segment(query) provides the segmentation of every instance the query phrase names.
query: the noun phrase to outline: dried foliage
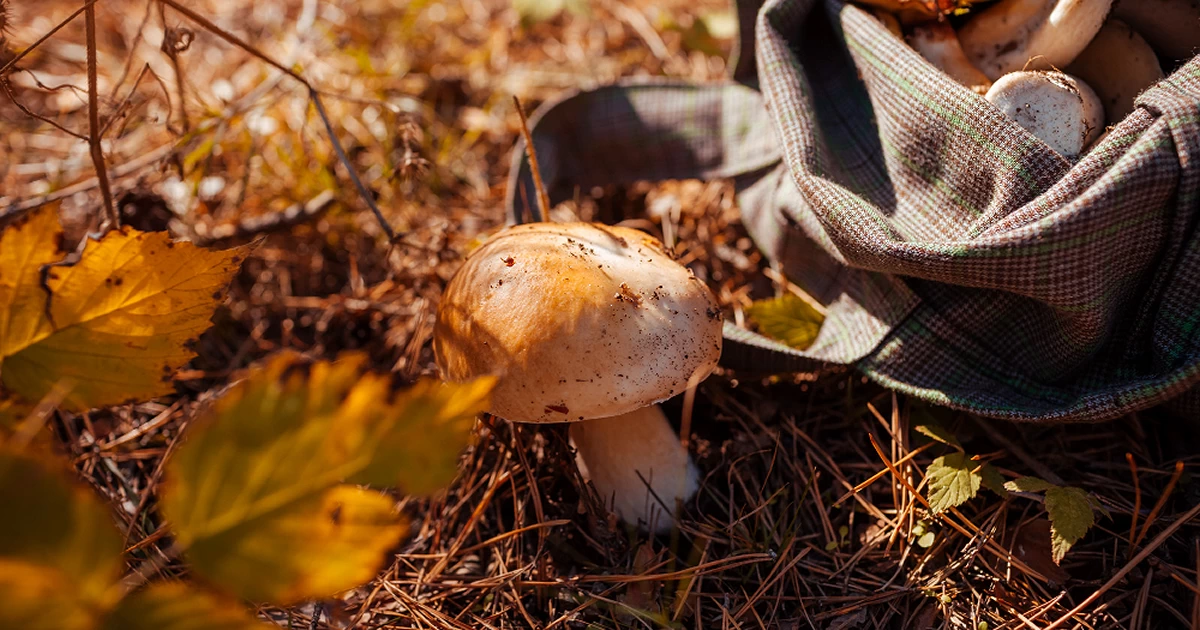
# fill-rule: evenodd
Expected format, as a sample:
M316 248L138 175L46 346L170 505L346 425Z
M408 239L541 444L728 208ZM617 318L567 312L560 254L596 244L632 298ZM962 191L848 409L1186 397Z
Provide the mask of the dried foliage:
M1056 565L1045 508L1035 500L984 492L935 514L924 502L932 483L923 472L950 448L912 430L928 414L843 370L783 379L723 373L702 384L691 416L689 445L704 475L673 536L654 538L622 529L586 491L562 429L484 421L451 489L432 498L400 499L412 530L376 579L337 598L290 608L259 607L262 618L330 628L905 627L1046 627L1078 607L1068 626L1185 628L1200 621L1199 489L1190 472L1200 461L1195 433L1156 411L1097 426L1017 427L952 413L933 412L959 445L1011 480L1031 475L1088 493L1106 512ZM530 108L564 90L640 74L719 81L730 44L724 1L591 2L587 11L527 22L505 1L200 0L186 5L318 87L345 154L398 236L391 244L350 181L302 84L155 0L112 0L96 4L98 134L115 204L123 224L231 246L262 238L233 281L230 297L172 392L148 402L89 412L55 411L48 422L55 441L116 514L129 555L161 577L184 577L187 565L173 560L159 513L165 457L198 410L223 393L236 371L279 349L327 359L352 348L405 384L432 372L432 314L442 288L474 239L500 224L504 181L518 126L511 96ZM56 33L2 74L9 97L0 97L0 222L57 200L70 247L102 222L104 201L89 145L86 29L80 19ZM745 325L751 302L794 292L761 258L740 224L729 182L669 182L583 191L550 215L628 223L665 237L683 261L713 288L730 318ZM78 0L11 3L4 47L22 52L82 5ZM132 616L182 614L168 594L146 591ZM277 215L332 194L319 211Z

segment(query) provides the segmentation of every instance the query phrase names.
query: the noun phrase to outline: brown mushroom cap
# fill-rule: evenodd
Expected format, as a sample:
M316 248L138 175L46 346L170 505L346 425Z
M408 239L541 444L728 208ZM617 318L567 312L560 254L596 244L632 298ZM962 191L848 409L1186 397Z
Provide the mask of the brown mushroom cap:
M501 377L492 395L492 412L515 422L562 422L616 416L664 400L684 390L693 377L698 381L714 370L721 351L722 320L715 298L706 286L667 254L659 240L634 229L587 223L534 223L510 227L493 236L472 254L450 282L439 305L434 336L435 356L443 377L454 382L492 373Z

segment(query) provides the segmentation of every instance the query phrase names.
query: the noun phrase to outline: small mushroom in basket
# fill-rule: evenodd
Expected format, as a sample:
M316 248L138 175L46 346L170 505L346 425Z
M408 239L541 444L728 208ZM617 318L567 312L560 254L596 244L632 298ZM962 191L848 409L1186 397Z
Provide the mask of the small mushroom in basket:
M687 500L697 488L697 472L662 411L655 405L705 378L715 367L721 351L722 319L712 292L686 268L675 261L655 238L634 229L587 223L534 223L505 228L474 251L450 282L438 308L434 337L435 358L443 377L454 382L492 373L500 377L492 396L492 413L515 422L569 422L579 458L598 492L623 520L663 531L671 529L676 500Z
M1102 103L1094 91L1081 80L1058 71L1021 71L1007 74L994 83L985 98L1005 114L1066 158L1075 160L1102 131L1104 123L1104 111Z
M1154 51L1142 36L1123 22L1110 18L1085 50L1066 68L1067 72L1080 78L1093 88L1104 104L1107 120L1110 124L1120 122L1134 109L1135 98L1143 91L1165 77ZM1195 27L1200 32L1200 20Z
M1200 52L1200 0L1118 0L1113 6L1112 17L1125 22L1142 35L1159 54L1173 62L1186 60Z
M1025 70L1063 68L1072 62L1086 47L1100 29L1112 5L1112 0L1001 0L975 13L958 32L958 37L968 58L993 81L1008 73Z

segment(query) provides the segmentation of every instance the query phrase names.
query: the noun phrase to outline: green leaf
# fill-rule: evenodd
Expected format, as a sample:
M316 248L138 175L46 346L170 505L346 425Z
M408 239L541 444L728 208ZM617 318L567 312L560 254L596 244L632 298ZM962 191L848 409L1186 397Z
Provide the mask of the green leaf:
M364 372L365 355L351 354L338 361L309 363L293 353L282 353L255 370L204 413L168 463L161 507L175 531L177 542L198 572L244 599L284 604L333 595L370 579L384 562L384 553L398 542L406 530L402 519L393 509L394 500L381 493L347 486L345 482L428 489L446 481L472 426L465 419L485 405L492 380L447 386L421 385L393 400L389 377Z
M512 0L512 5L523 24L528 25L552 19L564 11L577 15L586 15L588 11L588 0Z
M1051 524L1052 557L1055 563L1059 563L1069 549L1084 536L1095 522L1095 517L1089 496L1084 490L1074 487L1050 487L1045 494L1045 504Z
M277 627L256 621L235 602L227 601L180 582L159 582L151 585L126 597L105 619L100 630L266 630Z
M916 543L919 547L927 549L933 545L936 540L936 533L929 531L921 535L918 539Z
M928 422L914 427L915 431L938 442L951 446L960 451L964 450L961 444L958 440L948 429L935 422Z
M929 485L928 498L931 510L936 513L962 504L975 496L982 482L981 476L975 470L977 463L969 459L964 453L956 452L936 458L930 465L926 473Z
M1024 476L1012 481L1006 482L1003 486L1008 490L1014 492L1042 492L1056 487L1055 485L1040 478L1029 476Z
M804 349L810 346L816 338L824 318L815 308L799 297L791 294L786 294L781 297L753 302L746 312L757 324L759 332L797 349Z
M979 470L982 480L982 485L1002 498L1009 498L1009 493L1005 486L1005 482L1002 475L996 467L989 463L984 463Z
M90 610L110 606L119 594L113 587L123 571L122 541L108 510L90 489L75 484L56 462L0 449L0 501L5 515L0 525L0 628L55 628L86 627L90 624ZM29 607L30 600L43 602L40 609Z

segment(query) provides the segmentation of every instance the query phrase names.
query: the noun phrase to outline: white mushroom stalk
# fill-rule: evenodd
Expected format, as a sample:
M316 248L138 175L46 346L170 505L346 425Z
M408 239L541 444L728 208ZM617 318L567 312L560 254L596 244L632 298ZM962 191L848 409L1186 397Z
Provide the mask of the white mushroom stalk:
M1165 77L1154 51L1144 38L1125 23L1118 20L1109 19L1089 45L1065 71L1078 77L1094 89L1104 105L1107 121L1112 124L1122 121L1134 108L1135 97ZM1200 20L1195 27L1200 34Z
M580 469L593 485L601 500L625 522L638 524L650 531L664 533L673 527L676 504L687 500L697 491L699 474L659 405L652 405L616 417L571 423L570 436L576 448Z
M1112 5L1112 0L1000 0L972 17L957 33L968 59L993 81L1008 73L1023 70L1063 68L1072 62L1085 48L1101 27Z
M908 40L910 46L936 67L940 69L954 80L980 94L986 93L992 81L970 61L963 50L954 29L947 22L930 22L913 28Z
M986 99L1008 116L1066 158L1075 160L1103 130L1104 118L1103 105L1094 91L1078 78L1059 72L1049 71L1013 72L996 81L986 95Z
M492 395L492 412L513 422L589 422L589 429L575 431L576 445L594 479L628 479L638 471L651 471L661 480L687 475L688 456L678 439L656 439L653 448L632 444L624 457L597 459L588 452L606 452L611 444L591 445L592 435L603 441L611 432L594 428L610 422L628 428L630 422L646 421L660 425L646 428L647 435L663 436L661 413L625 416L685 391L691 379L701 380L714 370L721 351L722 318L711 291L687 269L672 259L657 240L638 230L589 223L534 223L507 228L486 241L469 258L448 285L438 309L433 345L439 369L446 380L459 381L490 373L501 377ZM622 506L645 503L645 485L620 484L604 488L625 519L642 519L647 515ZM688 498L665 487L660 498ZM631 487L636 497L622 494Z

